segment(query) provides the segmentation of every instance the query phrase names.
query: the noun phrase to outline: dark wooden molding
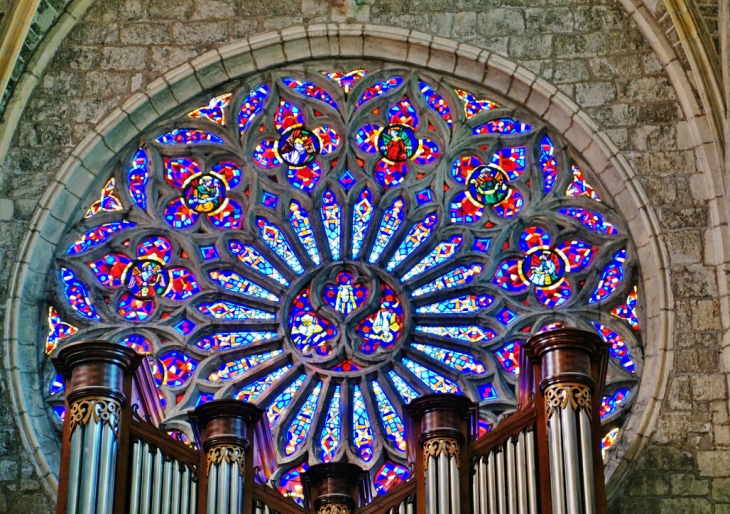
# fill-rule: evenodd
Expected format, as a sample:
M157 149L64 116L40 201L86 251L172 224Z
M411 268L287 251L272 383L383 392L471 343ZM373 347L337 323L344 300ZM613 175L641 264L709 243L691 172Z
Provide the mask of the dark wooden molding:
M337 504L347 505L354 510L362 504L369 502L370 498L370 487L369 474L355 464L339 462L312 465L302 476L302 482L305 493L305 498L315 511L326 505Z

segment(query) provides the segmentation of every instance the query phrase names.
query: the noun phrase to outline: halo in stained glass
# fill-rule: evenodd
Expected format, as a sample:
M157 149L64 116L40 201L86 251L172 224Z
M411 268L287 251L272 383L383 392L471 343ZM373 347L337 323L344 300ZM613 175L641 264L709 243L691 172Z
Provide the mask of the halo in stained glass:
M557 136L537 120L518 112L506 116L499 106L513 107L479 88L424 73L363 68L355 70L272 70L201 105L186 105L187 117L161 125L122 157L101 194L90 196L85 206L94 212L60 241L54 304L43 346L49 351L94 333L128 345L149 356L169 420L185 424L185 411L198 402L227 397L254 402L266 411L280 464L273 482L298 500L300 472L311 464L349 459L370 470L377 493L382 493L406 474L403 407L419 396L433 392L469 395L488 414L498 404L501 413L514 409L521 344L544 327L576 326L595 331L612 346L609 390L635 393L642 367L636 251L623 219L592 185L600 186L588 168L579 169ZM632 403L617 397L608 403L611 424L620 425ZM203 390L186 393L193 383Z

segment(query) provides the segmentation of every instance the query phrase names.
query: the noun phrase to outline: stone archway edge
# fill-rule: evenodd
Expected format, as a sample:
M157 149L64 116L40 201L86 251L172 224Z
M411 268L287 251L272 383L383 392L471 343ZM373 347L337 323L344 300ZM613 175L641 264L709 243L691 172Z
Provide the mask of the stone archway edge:
M35 460L50 489L55 490L57 484L38 435L42 424L41 407L25 396L20 386L33 372L29 355L35 355L38 338L37 320L42 319L39 310L45 299L45 285L55 249L68 223L81 206L82 199L98 177L107 173L120 151L160 118L169 115L204 92L255 72L305 60L332 57L378 59L424 68L478 83L501 94L542 118L571 145L591 169L596 172L629 224L642 263L648 335L646 365L653 372L644 376L636 410L626 427L622 454L631 460L645 443L656 422L672 362L670 330L673 324L668 255L660 236L658 221L629 163L598 125L570 99L542 78L502 57L469 45L400 28L355 24L323 24L285 29L258 35L210 51L170 71L150 84L145 92L135 94L113 111L78 144L43 195L24 241L12 281L5 325L11 390L26 442L35 451Z

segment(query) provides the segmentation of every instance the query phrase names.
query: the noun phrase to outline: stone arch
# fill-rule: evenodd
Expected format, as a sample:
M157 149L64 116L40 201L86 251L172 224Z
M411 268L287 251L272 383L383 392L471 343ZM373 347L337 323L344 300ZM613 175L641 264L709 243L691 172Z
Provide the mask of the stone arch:
M643 377L635 412L626 424L622 447L609 464L609 474L618 467L621 456L632 458L646 443L656 421L672 362L670 331L673 325L668 253L661 239L659 223L631 166L610 139L578 105L543 79L502 57L469 45L402 29L370 25L330 24L291 28L250 37L206 53L174 69L150 84L146 91L134 95L113 111L75 148L41 198L22 246L10 288L4 338L12 397L26 445L33 450L35 464L49 489L55 492L58 483L53 471L59 455L52 439L44 435L45 415L39 397L27 398L23 391L38 391L33 368L46 279L57 243L80 206L86 192L106 173L121 150L155 121L177 112L178 108L202 93L249 74L290 63L336 56L347 58L374 58L428 69L483 85L525 108L551 125L597 175L626 218L645 274L642 278L647 325L646 368L656 371Z

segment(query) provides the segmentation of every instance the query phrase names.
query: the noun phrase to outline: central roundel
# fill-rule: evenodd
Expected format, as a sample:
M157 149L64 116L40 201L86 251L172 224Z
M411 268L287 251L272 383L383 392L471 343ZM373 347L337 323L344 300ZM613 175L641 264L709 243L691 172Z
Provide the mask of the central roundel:
M403 340L407 303L387 276L362 263L334 263L305 278L287 311L288 333L293 348L305 361L324 371L338 372L359 371L381 363L389 357Z

